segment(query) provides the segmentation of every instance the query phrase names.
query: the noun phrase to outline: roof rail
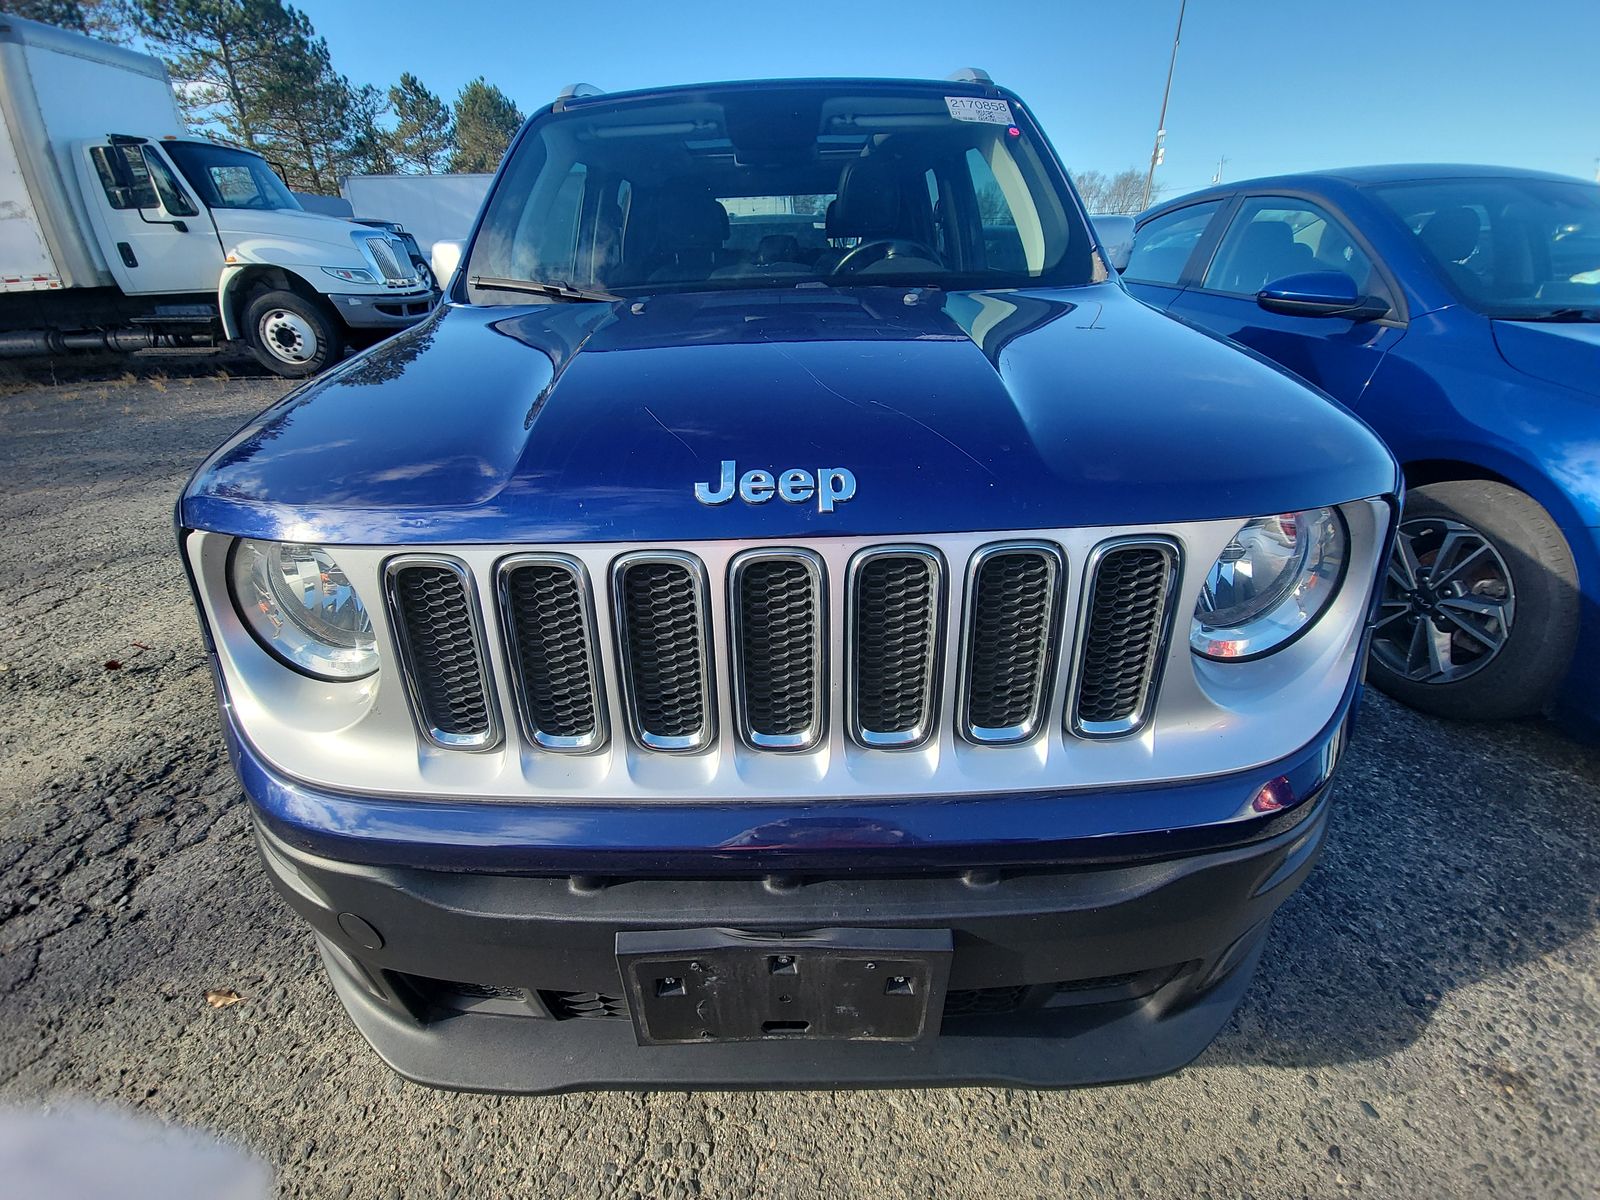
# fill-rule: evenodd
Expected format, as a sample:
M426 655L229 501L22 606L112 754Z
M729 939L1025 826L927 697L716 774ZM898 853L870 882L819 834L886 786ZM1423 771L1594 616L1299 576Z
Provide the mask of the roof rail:
M993 79L987 71L977 67L963 67L946 77L951 82L973 83L987 85L993 85Z
M573 83L564 88L557 98L556 104L572 99L594 96L603 94L603 90L588 83Z

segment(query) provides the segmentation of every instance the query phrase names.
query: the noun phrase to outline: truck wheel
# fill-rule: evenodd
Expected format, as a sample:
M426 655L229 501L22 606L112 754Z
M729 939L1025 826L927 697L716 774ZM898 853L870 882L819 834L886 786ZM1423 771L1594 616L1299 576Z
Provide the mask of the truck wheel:
M335 318L318 303L291 292L278 290L261 293L247 305L243 321L245 339L253 355L269 370L287 378L304 378L314 375L339 360L344 348L344 333Z
M1371 651L1371 678L1378 687L1412 707L1447 718L1486 720L1532 715L1540 711L1569 667L1577 634L1579 607L1575 564L1567 542L1547 511L1525 493L1498 482L1472 480L1425 485L1409 493L1389 569Z

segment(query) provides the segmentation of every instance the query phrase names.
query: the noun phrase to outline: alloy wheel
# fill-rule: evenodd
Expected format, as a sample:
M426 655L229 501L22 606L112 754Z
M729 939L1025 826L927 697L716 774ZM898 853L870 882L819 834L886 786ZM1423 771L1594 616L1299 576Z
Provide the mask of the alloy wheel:
M1509 569L1493 543L1483 534L1462 522L1430 517L1401 523L1385 580L1380 613L1374 631L1372 652L1387 669L1411 681L1429 684L1452 684L1483 669L1501 653L1511 632L1515 614L1515 589Z

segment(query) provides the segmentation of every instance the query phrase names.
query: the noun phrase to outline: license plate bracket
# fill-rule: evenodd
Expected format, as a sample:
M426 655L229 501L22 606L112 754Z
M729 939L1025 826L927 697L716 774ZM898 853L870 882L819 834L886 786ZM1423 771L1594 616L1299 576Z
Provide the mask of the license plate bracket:
M752 934L722 929L625 932L616 936L616 954L638 1040L641 1045L787 1040L915 1041L938 1034L952 951L950 930L899 930L843 928L784 935Z

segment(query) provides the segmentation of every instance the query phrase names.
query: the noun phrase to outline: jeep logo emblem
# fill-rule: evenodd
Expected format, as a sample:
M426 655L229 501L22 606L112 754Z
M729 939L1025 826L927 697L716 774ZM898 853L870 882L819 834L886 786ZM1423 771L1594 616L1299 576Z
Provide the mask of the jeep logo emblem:
M748 470L740 477L734 460L723 460L720 465L720 478L717 483L697 482L694 486L695 497L702 505L717 506L729 502L736 495L748 504L764 504L776 494L786 503L799 504L809 502L815 496L819 512L827 514L856 495L857 485L853 472L843 467L817 469L815 475L805 469L789 469L776 473L759 469Z

